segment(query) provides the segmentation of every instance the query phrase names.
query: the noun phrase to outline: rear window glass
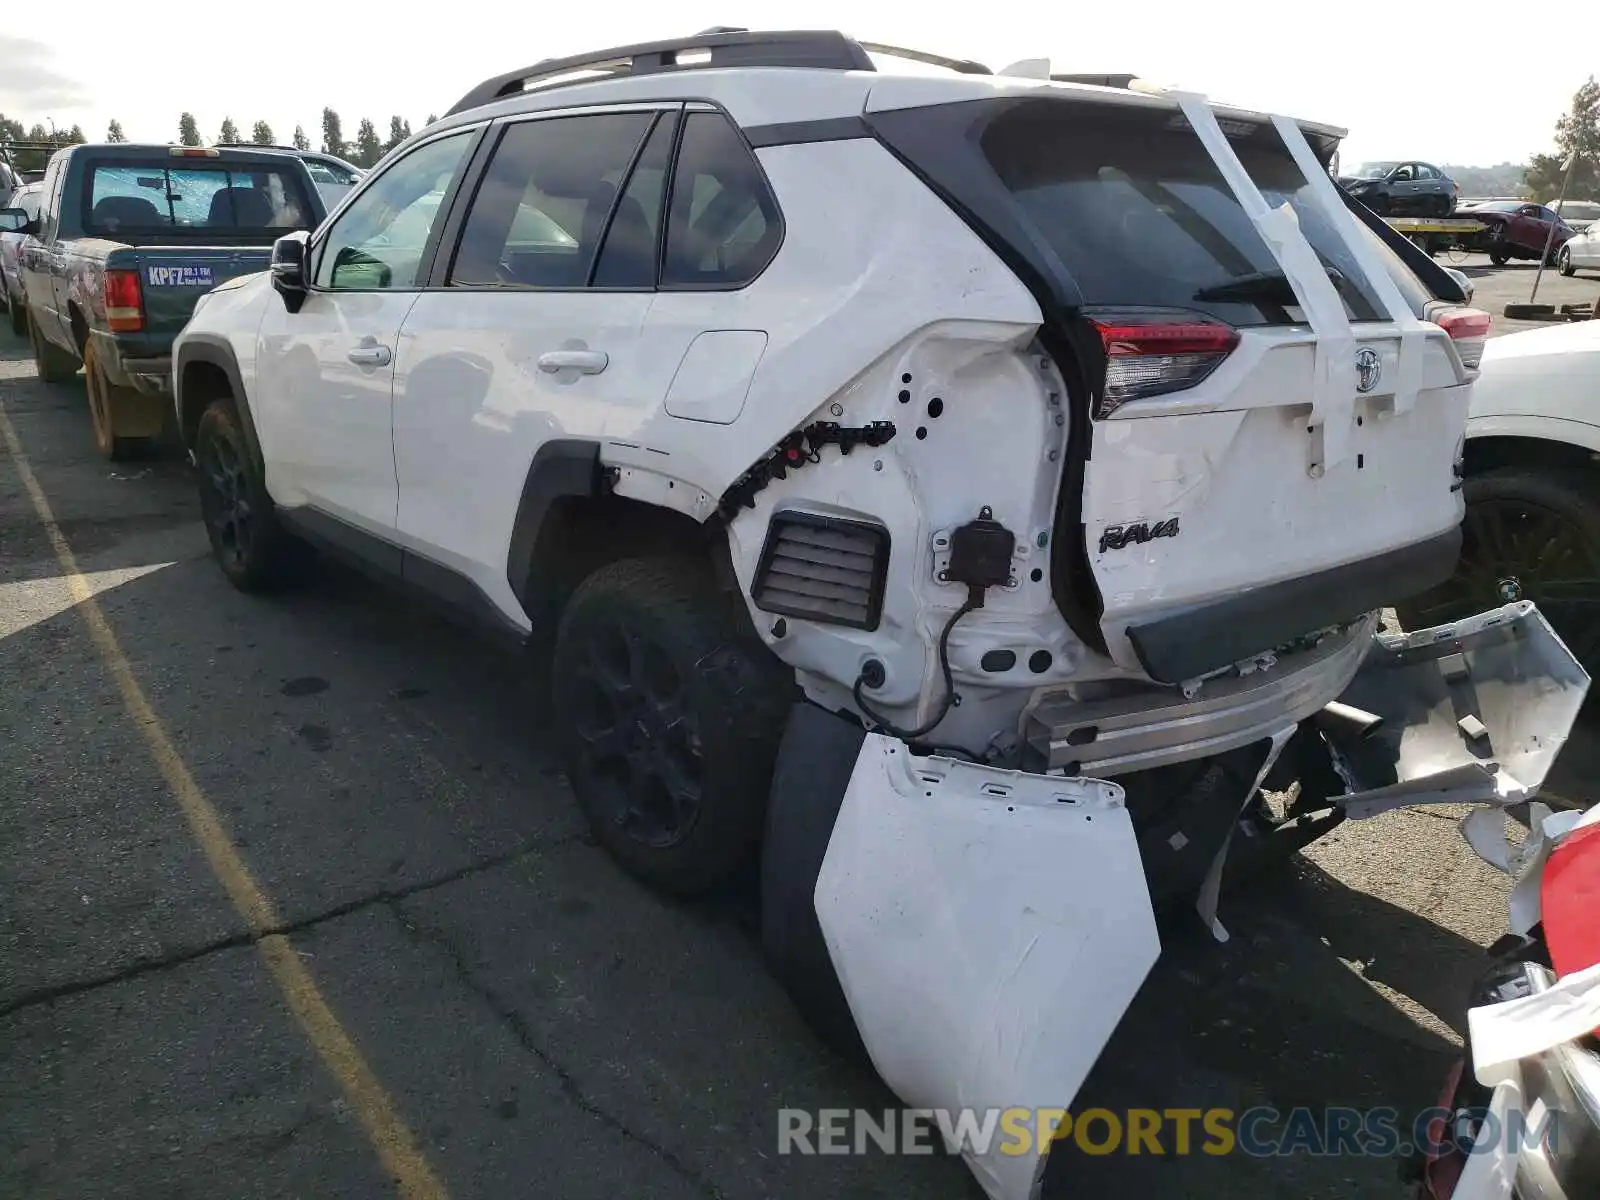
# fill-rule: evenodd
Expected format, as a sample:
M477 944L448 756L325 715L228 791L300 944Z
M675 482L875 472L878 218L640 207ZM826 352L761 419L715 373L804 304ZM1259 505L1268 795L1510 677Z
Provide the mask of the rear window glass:
M28 185L19 192L14 199L13 203L15 207L19 207L26 213L30 220L37 220L40 213L42 197L42 187L38 185Z
M172 166L160 161L149 163L122 162L91 164L85 223L87 232L113 237L135 233L226 232L238 235L275 235L313 225L313 212L302 192L298 176L272 166L245 164Z
M1251 280L1281 270L1202 144L1180 115L1168 111L1053 100L1022 105L996 120L984 133L981 148L994 170L1081 289L1086 303L1096 306L1155 306L1199 311L1239 326L1292 323L1304 320L1283 287L1262 280L1250 296ZM1234 150L1269 205L1291 205L1307 238L1325 264L1343 277L1336 282L1350 320L1380 320L1381 310L1354 257L1312 201L1311 188L1273 128L1261 126L1233 138ZM1368 233L1409 300L1422 286L1400 259ZM1234 294L1216 299L1212 293L1231 284Z

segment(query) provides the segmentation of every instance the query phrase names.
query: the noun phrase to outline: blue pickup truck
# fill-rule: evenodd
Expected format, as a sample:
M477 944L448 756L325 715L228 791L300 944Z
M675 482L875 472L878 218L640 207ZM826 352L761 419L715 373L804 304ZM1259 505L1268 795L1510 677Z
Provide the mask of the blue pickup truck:
M68 146L51 156L43 181L43 201L36 218L20 209L0 209L0 229L24 230L21 269L27 330L41 377L62 382L83 368L97 447L106 458L117 459L144 451L171 419L170 351L202 293L232 278L267 269L272 242L289 232L317 227L326 212L318 188L303 162L293 154L263 149L109 144Z

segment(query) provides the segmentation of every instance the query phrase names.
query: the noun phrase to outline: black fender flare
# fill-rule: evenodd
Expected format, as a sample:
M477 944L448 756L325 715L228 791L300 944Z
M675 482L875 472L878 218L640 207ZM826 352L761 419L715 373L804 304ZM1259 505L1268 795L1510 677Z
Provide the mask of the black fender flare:
M234 350L224 338L207 334L189 334L178 349L173 364L174 409L180 418L180 430L186 449L193 449L185 415L184 381L185 370L190 364L203 362L220 369L226 377L250 452L259 464L264 462L248 399Z
M532 617L541 606L532 594L533 563L541 532L553 504L563 497L593 497L601 495L603 471L599 463L599 443L578 439L554 439L544 442L535 453L525 478L509 543L506 565L507 582L526 612Z

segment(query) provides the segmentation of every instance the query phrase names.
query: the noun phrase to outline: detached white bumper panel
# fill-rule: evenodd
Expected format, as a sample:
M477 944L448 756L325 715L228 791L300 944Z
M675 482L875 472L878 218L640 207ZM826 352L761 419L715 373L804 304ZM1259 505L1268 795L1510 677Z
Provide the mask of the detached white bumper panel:
M905 1104L914 1108L978 1111L1068 1106L1159 954L1159 941L1134 832L1119 786L1102 780L1054 778L988 768L941 758L915 758L896 740L869 734L860 751L814 892L818 916L840 982L875 1068ZM1039 1152L1004 1154L996 1138L985 1155L965 1146L964 1157L991 1200L1022 1200L1034 1194L1043 1163Z
M1523 600L1452 624L1399 635L1380 635L1340 702L1382 720L1367 737L1336 738L1352 785L1351 793L1337 799L1351 816L1360 819L1394 808L1426 803L1482 803L1507 806L1537 796L1576 720L1589 688L1589 677L1534 604Z

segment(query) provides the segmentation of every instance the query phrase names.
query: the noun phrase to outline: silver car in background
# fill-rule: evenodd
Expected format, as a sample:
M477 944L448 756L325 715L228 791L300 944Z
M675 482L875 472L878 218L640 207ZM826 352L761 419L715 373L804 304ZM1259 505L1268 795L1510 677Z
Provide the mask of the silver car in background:
M22 232L0 232L0 303L7 310L12 331L19 336L26 334L26 320L21 273L21 254L26 235ZM42 182L25 183L14 192L7 207L23 208L31 220L37 220L42 198Z

